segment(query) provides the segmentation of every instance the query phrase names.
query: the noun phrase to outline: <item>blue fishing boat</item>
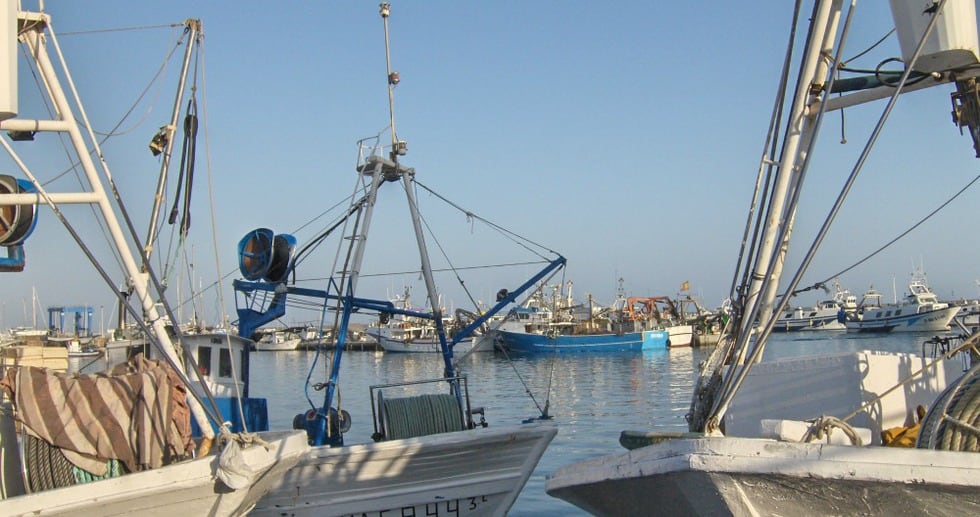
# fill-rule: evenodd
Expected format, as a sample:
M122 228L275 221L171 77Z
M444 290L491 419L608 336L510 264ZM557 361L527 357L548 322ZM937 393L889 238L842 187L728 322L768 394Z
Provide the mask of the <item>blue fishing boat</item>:
M668 348L669 332L663 329L625 331L625 325L614 325L620 332L613 330L599 330L585 323L580 324L553 322L550 310L534 307L520 307L512 310L509 316L510 320L495 330L494 345L509 352L524 353L537 353L616 352L634 352L644 350Z
M667 348L668 332L664 330L645 331L625 333L620 335L611 333L589 334L552 335L518 332L498 331L494 344L503 347L507 350L522 353L548 353L561 352L565 353L584 352L631 352L656 349L661 350Z
M674 346L691 346L693 327L679 321L679 311L668 297L626 297L621 284L615 301L609 307L598 307L590 299L588 304L578 305L573 302L570 281L566 293L561 285L553 287L554 293L548 298L541 294L543 285L520 307L512 309L504 320L492 330L495 347L510 352L525 354L545 353L612 352L636 352L644 350L661 350Z

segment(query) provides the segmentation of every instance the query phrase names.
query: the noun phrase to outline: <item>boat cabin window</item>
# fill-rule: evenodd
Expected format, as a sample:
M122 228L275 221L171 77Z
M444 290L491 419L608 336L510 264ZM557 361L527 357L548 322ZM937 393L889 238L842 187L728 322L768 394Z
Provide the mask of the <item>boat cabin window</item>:
M203 346L199 346L197 352L197 362L199 370L202 375L210 375L211 365L211 347Z
M232 368L230 355L230 351L226 348L219 349L219 368L218 377L232 377Z

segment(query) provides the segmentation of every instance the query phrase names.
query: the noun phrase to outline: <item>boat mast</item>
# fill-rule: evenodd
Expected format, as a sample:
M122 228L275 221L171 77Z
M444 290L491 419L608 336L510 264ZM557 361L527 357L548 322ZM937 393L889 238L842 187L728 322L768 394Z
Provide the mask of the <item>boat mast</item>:
M149 221L149 227L144 247L144 258L148 261L154 247L154 242L157 236L157 225L164 195L176 132L177 123L183 99L190 62L193 51L197 48L201 34L202 25L199 19L187 19L184 23L188 40L185 50L179 82L174 101L171 119L168 125L161 128L151 143L151 150L162 154L161 166ZM143 265L144 270L148 267L148 263ZM162 143L164 147L158 147Z
M6 140L0 139L2 145L21 170L35 185L37 194L5 194L0 204L35 204L42 200L60 214L57 204L91 204L96 206L102 215L111 238L118 251L131 285L140 301L148 322L152 327L164 353L175 367L180 367L182 363L168 334L164 319L159 316L149 291L149 273L137 264L102 182L101 177L92 159L92 155L103 156L96 140L89 129L89 138L96 151L90 154L85 140L47 51L47 38L42 34L50 25L50 18L44 13L20 12L20 20L24 29L19 38L29 47L30 56L35 60L56 113L56 120L9 119L0 123L0 130L43 131L62 132L67 134L90 187L89 192L48 193ZM188 397L188 404L206 439L213 439L214 433L202 406L195 397ZM67 82L72 83L66 64L61 63ZM107 179L111 178L108 166L102 161L102 169ZM79 104L79 115L84 121L87 117ZM56 42L53 32L50 39Z
M822 0L815 6L813 23L795 91L778 167L773 194L763 232L763 237L752 273L745 306L746 317L742 321L739 339L747 340L757 319L750 316L753 307L759 305L756 313L759 326L764 328L767 321L773 317L773 307L795 217L795 208L787 202L799 185L801 170L809 144L813 137L815 126L807 108L813 99L812 85L821 82L827 71L827 60L822 56L831 55L841 11L841 0Z
M402 183L405 191L420 257L422 275L425 283L434 323L443 353L445 372L445 377L453 377L456 372L452 362L453 350L447 343L439 299L432 271L412 182L414 175L414 169L407 169L401 172ZM392 147L390 155L391 159L396 165L396 170L401 170L398 166L398 157L407 154L407 145L405 141L398 140L395 127L394 102L394 88L400 80L398 72L392 71L391 64L388 23L390 12L390 4L383 1L380 5L380 14L383 20L385 36L386 67L388 82L388 92Z

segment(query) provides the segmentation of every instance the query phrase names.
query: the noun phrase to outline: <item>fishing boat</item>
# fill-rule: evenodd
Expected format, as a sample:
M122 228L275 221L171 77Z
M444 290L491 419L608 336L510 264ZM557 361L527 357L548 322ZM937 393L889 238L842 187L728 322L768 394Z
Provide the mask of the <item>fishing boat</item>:
M591 329L587 326L554 324L540 325L532 323L542 312L533 308L514 308L509 316L509 320L493 330L495 346L510 352L526 354L584 353L635 352L654 349L664 350L668 345L670 335L667 330L661 329L644 330L632 322L620 323L612 323L613 329Z
M808 330L846 330L845 321L854 316L858 309L857 297L848 290L841 289L839 283L835 280L834 285L835 292L832 299L823 300L813 307L801 307L785 310L778 316L773 330L789 332Z
M980 464L977 460L980 366L976 361L977 335L955 337L956 345L937 355L848 352L762 362L762 355L779 315L787 307L790 293L795 292L849 190L844 188L787 283L780 286L793 223L821 121L828 112L878 99L889 99L846 181L853 183L899 96L909 91L953 83L954 121L969 133L980 151L978 68L980 61L975 4L972 0L927 2L894 0L890 3L904 66L892 72L877 69L874 76L844 77L851 68L840 61L858 10L839 1L815 0L812 12L799 3L794 8L792 34L806 35L803 51L796 53L797 38L790 38L761 165L753 204L764 198L766 206L748 218L745 235L753 235L751 246L745 240L735 276L732 291L732 316L720 344L703 364L691 401L687 432L623 431L619 440L629 451L590 459L557 469L546 481L546 491L597 515L671 514L676 515L820 515L959 514L980 512Z
M928 286L924 273L918 271L912 275L905 299L900 304L887 304L882 302L882 295L872 287L864 294L856 312L846 322L846 329L851 332L933 332L949 330L951 322L960 310L960 307L939 301L937 296Z
M275 481L270 493L259 501L250 515L430 515L435 514L506 515L558 429L538 418L523 424L493 427L485 410L471 405L470 381L456 368L456 346L533 285L564 266L565 258L555 253L530 280L498 291L496 303L451 337L446 329L415 192L422 187L417 172L403 163L408 144L398 138L394 122L393 89L398 80L388 61L390 128L358 143L354 193L340 216L302 247L295 236L260 227L247 233L238 244L240 279L235 280L239 334L251 337L262 325L282 317L289 306L315 305L324 317L320 327L328 327L336 342L330 351L318 349L308 377L297 382L297 395L305 395L309 410L295 416L292 427L306 431L311 448L294 469ZM344 436L355 424L341 403L354 395L346 393L340 398L345 353L353 318L371 317L376 314L422 319L434 326L441 353L431 355L444 372L441 377L372 386L366 395L372 406L373 443L348 444ZM427 289L424 309L400 307L390 300L362 296L363 265L380 190L389 185L403 189L410 216L404 220L415 239L420 275ZM299 264L306 264L319 245L337 240L335 258L327 260L331 277L314 285L302 283ZM381 3L387 57L389 4ZM405 251L388 247L386 257ZM474 221L483 219L471 212L456 212L469 214Z
M634 321L645 322L667 331L668 335L667 346L673 348L692 347L694 332L694 325L683 321L680 309L672 299L666 296L658 296L656 297L631 297L626 300L624 311L627 318Z
M196 393L150 293L153 268L139 266L129 242L141 242L132 232L126 234L119 222L120 199L107 196L112 178L75 87L66 91L62 84L74 84L46 12L17 11L18 2L6 2L0 10L0 29L6 77L11 78L2 91L1 144L9 158L7 167L21 171L23 178L0 174L0 243L7 255L0 259L0 271L14 273L27 271L27 248L42 206L50 207L112 291L121 298L113 281L62 209L67 204L91 204L134 291L139 308L126 305L160 352L159 362L138 355L108 374L80 375L27 366L8 368L1 383L9 401L0 413L3 481L0 514L7 515L213 515L244 515L270 487L270 483L290 469L308 449L303 434L292 431L250 434L231 432L214 412L205 407ZM14 148L46 137L48 133L61 135L63 144L45 154L64 156L81 171L78 192L49 192L26 158ZM27 67L36 76L43 105L23 109L16 100L34 98L16 90L18 39ZM203 427L200 444L191 437L191 416ZM37 170L52 170L50 162Z
M303 339L300 335L288 330L277 329L266 333L263 337L254 342L254 349L257 351L293 351L298 348Z
M382 313L376 325L370 326L364 330L369 337L375 339L385 352L396 353L441 353L442 349L436 326L428 319L399 314L393 315ZM410 289L406 287L403 294L395 297L391 302L399 309L418 312L420 309L412 307ZM454 353L463 354L474 350L474 345L479 334L459 340L454 346ZM457 321L447 314L443 319L442 326L452 334L455 329L460 328ZM492 345L481 347L480 351L493 351Z
M494 325L491 330L496 348L519 354L598 353L638 352L644 350L662 350L670 345L670 331L650 314L630 313L621 279L616 300L607 307L596 305L590 297L588 304L575 304L571 291L572 283L552 285L550 296L546 291L547 285L539 286L521 306L510 310L506 317Z

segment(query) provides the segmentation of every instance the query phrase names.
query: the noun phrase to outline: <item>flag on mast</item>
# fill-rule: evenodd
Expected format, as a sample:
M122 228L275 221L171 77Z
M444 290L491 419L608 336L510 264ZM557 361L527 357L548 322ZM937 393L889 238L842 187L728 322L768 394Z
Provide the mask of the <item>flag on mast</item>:
M689 281L684 281L681 285L680 291L688 291L690 288Z

